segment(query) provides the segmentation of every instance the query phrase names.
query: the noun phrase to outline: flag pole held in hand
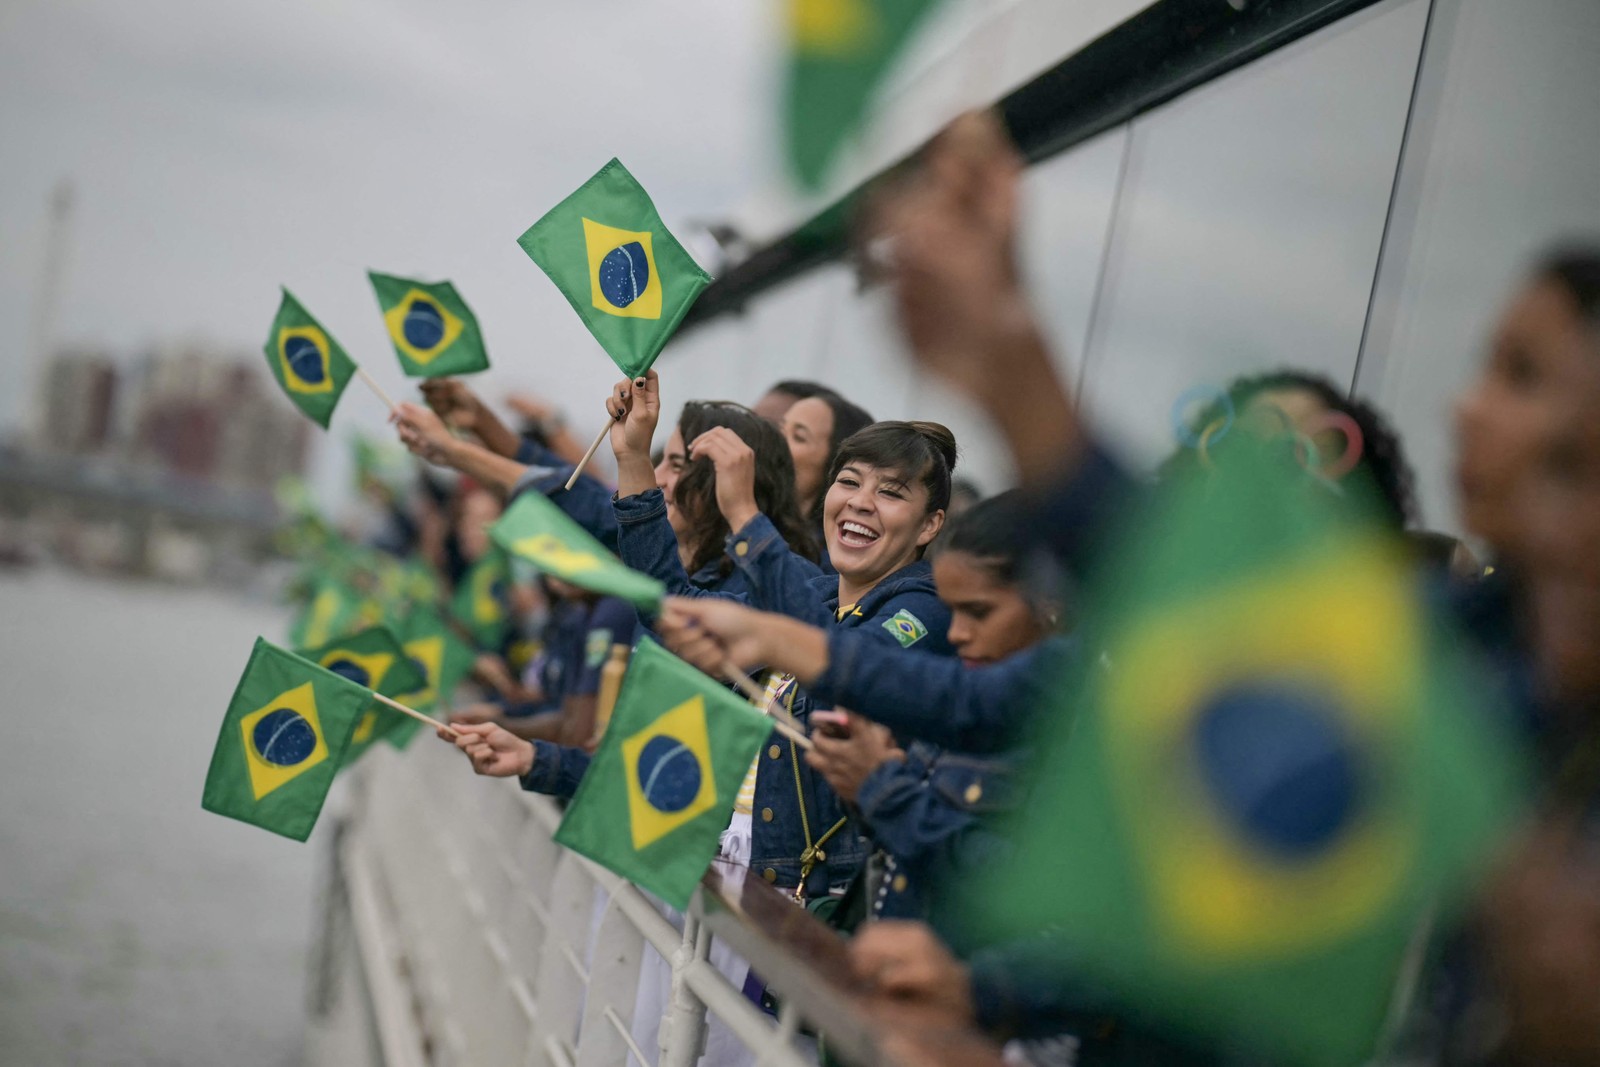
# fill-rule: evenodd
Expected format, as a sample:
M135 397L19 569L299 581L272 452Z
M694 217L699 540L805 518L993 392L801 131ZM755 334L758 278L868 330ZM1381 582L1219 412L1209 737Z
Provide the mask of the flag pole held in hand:
M410 717L435 728L440 729L450 734L452 738L459 737L458 731L454 730L450 725L409 707L381 694L374 692L374 698L385 705Z
M774 720L774 728L803 748L809 750L813 747L813 742L804 732L798 720L777 706L776 702L769 702L763 689L748 675L730 664L725 664L723 669L725 677L767 715Z
M570 491L576 483L582 472L609 434L612 423L607 423L602 429L575 468L565 485L565 489ZM612 422L618 421L613 418Z
M397 406L390 396L385 392L363 367L358 364L354 364L356 373L390 411L395 420L399 418Z

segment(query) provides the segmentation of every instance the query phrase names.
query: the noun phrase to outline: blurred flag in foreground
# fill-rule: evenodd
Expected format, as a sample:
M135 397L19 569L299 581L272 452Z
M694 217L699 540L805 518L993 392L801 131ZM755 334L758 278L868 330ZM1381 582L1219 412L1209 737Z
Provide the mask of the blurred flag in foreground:
M614 158L580 188L549 211L520 237L518 243L559 289L612 360L630 378L642 375L651 365L688 310L711 280L667 229L646 192L618 160Z
M1388 532L1366 523L1355 492L1341 499L1288 462L1246 449L1159 498L1122 540L1091 588L1085 636L1097 653L1064 691L1057 738L1043 749L1041 781L1018 827L1014 861L981 886L995 934L1017 940L1052 929L1084 981L1102 983L1139 1009L1197 1034L1252 1044L1281 1061L1357 1063L1371 1055L1407 944L1425 912L1464 893L1515 806L1514 776L1479 683L1429 613Z
M387 628L379 626L366 629L318 648L301 650L297 654L339 675L385 696L395 698L426 688L427 680L424 671L405 653L396 637ZM374 700L367 705L353 732L343 763L347 765L353 762L375 742L403 724L416 721Z
M354 629L355 620L362 610L362 598L358 593L340 581L326 577L314 580L309 599L290 627L290 643L298 647L312 647L321 645Z
M477 319L449 281L430 283L368 271L368 276L378 300L388 333L404 373L412 377L434 377L471 373L488 369L489 363Z
M509 564L505 554L492 545L490 550L475 562L462 577L451 601L451 613L468 631L480 650L499 650L512 627L506 599L506 588L510 579Z
M766 716L696 669L644 638L632 657L604 738L555 836L555 841L598 862L682 910L715 854L744 777L771 728Z
M795 175L806 187L817 188L844 141L860 125L875 89L914 29L937 0L787 0L790 42L790 62L786 99L789 162Z
M333 778L343 761L353 732L362 713L371 700L371 690L258 638L226 713L204 786L203 809L252 824L303 842L315 824Z
M538 570L589 591L625 599L644 612L657 611L665 591L662 582L622 565L605 547L541 493L524 493L491 528L491 538L508 552L534 565Z
M409 661L425 678L421 689L394 698L414 709L428 714L442 701L447 705L457 687L470 672L476 659L475 651L455 636L447 622L431 608L419 605L413 608L401 629L402 648ZM415 720L401 715L402 721L385 734L395 748L404 748L421 725Z
M269 367L288 397L311 419L326 429L342 393L355 371L355 365L341 347L285 288L264 349Z

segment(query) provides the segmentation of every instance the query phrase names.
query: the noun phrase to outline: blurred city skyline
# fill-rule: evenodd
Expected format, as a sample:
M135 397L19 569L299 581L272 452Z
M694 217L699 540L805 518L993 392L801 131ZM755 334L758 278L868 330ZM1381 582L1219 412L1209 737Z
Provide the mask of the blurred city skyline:
M516 246L516 235L613 155L620 156L652 193L669 225L724 216L771 180L777 35L770 5L601 3L528 7L481 0L441 8L400 0L320 5L297 0L267 8L165 0L153 5L22 2L0 10L0 134L8 178L0 193L0 317L17 337L32 340L52 190L65 179L77 192L51 342L58 349L96 350L123 361L159 346L191 342L223 352L258 351L284 283L389 390L409 395L381 326L366 268L454 280L481 317L495 367L481 380L489 396L529 387L565 407L585 427L616 375L560 296ZM0 428L16 430L37 393L26 343L5 361ZM357 430L381 432L385 411L369 392L354 383L334 422L336 444ZM325 494L342 486L344 448L318 449L316 482Z

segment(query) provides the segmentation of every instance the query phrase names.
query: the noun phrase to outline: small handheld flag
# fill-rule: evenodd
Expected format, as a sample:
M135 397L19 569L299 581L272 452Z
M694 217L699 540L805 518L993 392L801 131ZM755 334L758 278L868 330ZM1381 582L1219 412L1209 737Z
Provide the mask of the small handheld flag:
M1370 1057L1400 964L1423 912L1458 898L1515 808L1515 779L1482 686L1428 611L1386 531L1366 519L1360 485L1347 478L1342 499L1307 477L1286 457L1250 449L1218 461L1216 471L1167 488L1094 575L1083 629L1090 649L1065 693L1056 736L1037 764L1050 769L1019 819L1013 860L980 887L991 936L1016 940L1050 929L1082 981L1097 981L1156 1017L1287 1062L1354 1064Z
M614 363L631 379L644 375L711 279L667 229L646 192L615 157L582 186L535 222L517 242L558 288ZM570 476L569 490L604 439L607 431L603 428Z
M204 787L201 806L206 810L252 824L303 842L314 826L333 778L342 763L358 720L372 697L371 690L258 638L226 712Z
M297 654L382 696L398 697L426 688L426 674L404 651L398 639L386 627L372 627L318 648L301 650ZM375 700L367 706L353 731L349 748L343 761L345 765L352 763L376 741L412 720Z
M860 124L875 88L923 17L935 6L936 0L788 0L791 54L785 104L789 163L795 174L807 188L816 188L848 135Z
M511 629L511 621L505 599L505 591L510 578L509 562L498 546L491 545L490 551L473 564L463 576L452 598L450 610L452 615L466 630L480 649L499 650Z
M389 337L405 374L412 377L435 377L473 373L487 369L489 364L478 321L450 282L429 283L368 271L368 276L378 300Z
M711 280L667 229L646 192L618 160L613 159L583 185L539 219L517 241L524 251L551 279L616 365L632 379L649 369L687 311Z
M770 732L767 718L693 667L675 657L647 638L641 640L632 658L604 738L554 838L682 909L715 853L743 779Z
M490 529L491 538L502 548L552 576L593 592L625 599L644 612L657 611L664 593L664 583L626 567L592 536L541 493L524 493Z
M286 288L264 348L268 365L281 388L304 414L325 429L329 426L332 414L347 384L357 368L342 348Z
M414 607L404 624L401 633L402 648L410 663L423 674L425 680L422 688L397 698L412 707L425 712L434 710L441 701L448 701L461 681L470 673L476 658L475 651L457 638L445 620L429 606ZM418 724L400 723L385 736L392 746L403 749L414 736Z

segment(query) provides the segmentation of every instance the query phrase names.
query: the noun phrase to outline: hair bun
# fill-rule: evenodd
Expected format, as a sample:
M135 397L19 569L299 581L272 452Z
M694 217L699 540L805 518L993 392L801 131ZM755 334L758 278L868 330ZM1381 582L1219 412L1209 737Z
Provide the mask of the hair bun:
M936 422L911 420L907 425L932 443L943 458L948 472L955 471L958 458L958 447L953 433L945 426Z

